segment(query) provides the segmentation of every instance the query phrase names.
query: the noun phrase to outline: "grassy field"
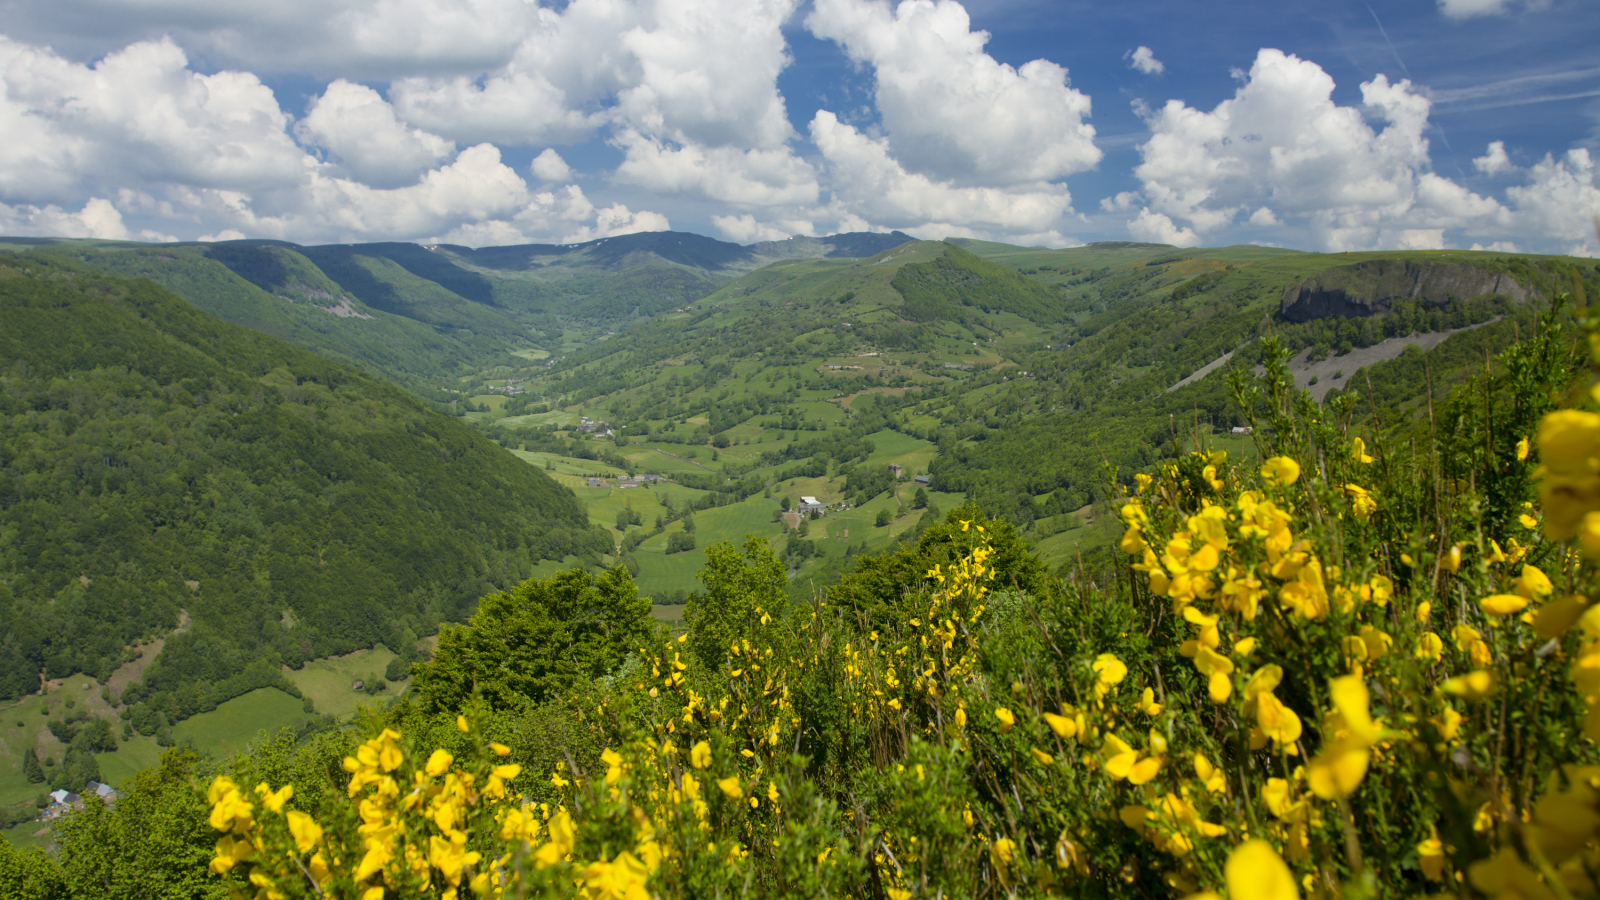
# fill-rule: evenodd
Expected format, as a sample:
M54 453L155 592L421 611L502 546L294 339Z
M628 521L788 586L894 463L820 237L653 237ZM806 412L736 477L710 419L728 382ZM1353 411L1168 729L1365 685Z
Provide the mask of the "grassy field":
M59 765L67 749L49 733L46 726L49 719L61 717L70 710L86 709L94 715L112 719L115 733L120 733L122 723L102 697L94 680L80 673L53 685L45 695L31 695L0 709L0 806L13 806L32 801L45 787L29 784L21 771L24 754L31 747L39 753L41 761L51 760Z
M582 562L576 557L570 556L561 561L545 560L536 565L529 577L535 579L547 579L561 572L574 568L582 568Z
M550 412L508 417L499 420L500 423L509 427L520 428L538 427L552 424L562 426L577 425L581 419L577 413L559 410L555 410Z
M772 540L778 537L783 529L771 516L780 507L776 500L755 496L733 505L698 512L694 515L696 549L668 555L665 550L669 535L682 531L682 522L672 523L663 533L647 539L635 553L640 567L638 582L642 592L691 591L700 588L696 576L707 560L703 549L722 540L742 544L747 533Z
M874 452L863 465L878 467L885 467L891 463L902 465L902 480L909 483L915 474L926 473L937 451L936 446L930 442L895 431L880 431L868 436L868 440L874 445Z
M1064 530L1033 541L1033 548L1051 572L1057 572L1062 566L1074 563L1080 550L1086 553L1106 546L1115 541L1121 532L1120 520L1114 514L1102 510L1097 513L1089 506L1059 518L1060 522L1053 520L1049 523L1058 527L1065 525Z
M547 474L554 476L575 476L575 480L566 480L556 477L557 481L569 487L582 486L584 476L593 475L597 476L614 477L626 473L597 460L587 460L540 452L512 449L510 452L531 465L546 470ZM553 470L546 467L553 463Z
M173 739L178 744L190 743L200 754L220 759L244 750L249 743L283 728L292 728L312 718L303 708L303 702L275 688L262 688L220 704L216 710L191 717L173 727Z
M58 762L64 748L44 729L48 718L39 711L47 706L48 698L34 695L6 707L0 713L0 753L0 806L12 806L32 800L43 788L39 785L30 785L22 774L22 763L26 749L34 747L43 747L52 750Z
M96 754L96 760L102 775L102 782L119 788L140 771L154 765L159 761L161 750L154 738L135 734L125 741L120 741L118 750L111 753Z
M309 662L299 670L284 672L304 695L312 700L318 713L331 714L341 719L349 719L361 705L381 704L404 690L410 680L389 683L388 691L375 697L351 689L354 680L382 679L387 665L397 655L385 647L356 651L342 656L330 657Z
M19 849L29 847L49 847L49 833L46 826L36 821L32 821L17 825L11 828L0 831L0 835L14 847Z

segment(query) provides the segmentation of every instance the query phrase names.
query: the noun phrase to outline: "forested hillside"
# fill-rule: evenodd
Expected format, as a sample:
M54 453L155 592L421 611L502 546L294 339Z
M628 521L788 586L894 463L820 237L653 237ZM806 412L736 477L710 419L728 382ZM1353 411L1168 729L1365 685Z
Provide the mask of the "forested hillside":
M1561 291L1584 297L1600 288L1600 273L1586 260L1471 252L1316 254L1250 246L1191 250L1121 242L1064 250L1038 250L972 241L911 242L863 260L816 259L779 262L743 276L685 311L664 314L538 371L527 371L522 403L538 403L532 416L509 408L473 417L503 442L558 460L583 452L630 470L653 471L671 455L706 447L690 484L723 494L695 502L759 504L809 494L832 506L827 522L762 531L778 543L806 591L827 584L850 566L850 557L914 538L928 514L970 498L1015 523L1055 567L1103 547L1106 463L1127 478L1176 446L1219 431L1224 447L1246 447L1229 429L1246 425L1229 396L1228 371L1256 366L1263 336L1277 336L1291 352L1291 374L1317 396L1363 391L1402 418L1432 389L1437 402L1480 361L1529 331L1540 303ZM639 531L641 581L656 587L672 568L652 552L673 530L671 513L655 532ZM575 421L578 414L608 423L620 437L584 440Z
M384 381L211 316L151 282L77 274L42 256L23 255L0 267L0 694L12 699L77 670L104 681L138 642L188 623L122 699L173 721L264 684L285 684L277 667L384 642L395 648L465 614L479 595L522 579L536 562L606 549L571 493L475 432Z
M154 280L208 312L389 379L434 402L453 405L474 394L471 382L485 369L513 368L582 348L629 324L691 304L732 280L771 261L811 254L834 257L868 256L911 239L904 234L846 234L743 246L688 233L650 232L569 245L537 244L478 248L394 242L311 246L265 240L156 245L121 242L0 238L0 249L33 249L90 272Z

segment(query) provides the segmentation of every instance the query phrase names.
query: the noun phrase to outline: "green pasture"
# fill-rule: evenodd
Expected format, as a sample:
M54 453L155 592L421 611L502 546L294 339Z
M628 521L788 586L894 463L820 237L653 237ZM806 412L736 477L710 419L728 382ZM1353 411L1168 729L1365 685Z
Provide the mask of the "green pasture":
M139 772L157 764L162 751L153 737L147 737L136 733L125 741L119 740L119 748L114 752L96 754L96 761L101 771L102 782L116 788L120 788Z
M698 590L701 586L696 576L705 565L706 557L697 535L697 546L695 550L666 555L663 549L650 550L642 547L634 553L641 570L637 580L641 593L647 596L657 592Z
M653 528L656 516L666 514L665 501L680 509L688 501L701 497L705 492L670 483L656 483L654 487L623 489L612 486L601 488L576 488L578 495L587 505L590 521L605 527L614 540L620 540L623 533L614 530L618 513L629 506L644 520L643 525L629 528Z
M246 748L248 744L283 728L292 728L312 718L303 708L303 702L275 688L261 688L219 705L215 710L185 719L172 728L174 742L180 745L188 743L200 754L222 760Z
M10 806L31 800L43 790L43 785L30 785L22 773L22 762L27 749L34 746L41 732L45 732L48 717L39 713L49 698L31 695L0 710L0 759L0 806ZM45 737L53 748L58 763L64 750L52 737Z
M527 348L519 350L512 351L511 355L531 361L537 361L546 359L550 356L550 352L546 350L534 348Z
M668 475L685 472L702 473L717 468L711 458L711 447L688 447L684 445L673 445L633 444L624 454L625 458L636 465L637 471ZM695 452L695 458L686 458L689 452Z
M86 675L79 674L68 678L46 695L29 695L0 709L0 806L13 806L23 802L31 802L46 786L28 783L22 771L23 756L28 748L37 747L41 750L41 762L48 758L60 764L66 749L47 729L48 720L63 716L67 711L66 702L72 701L74 710L85 709L99 716L112 718L115 733L120 734L121 724L100 696L99 685Z
M802 496L813 496L822 502L832 505L843 499L844 478L822 476L816 477L794 478L773 487L776 496L789 496L796 504Z
M1062 531L1031 541L1031 547L1051 572L1075 563L1080 549L1085 551L1101 549L1115 542L1122 530L1121 522L1114 513L1092 507L1085 508L1050 520L1041 520L1039 525L1057 527L1061 524L1067 525Z
M49 832L46 824L36 821L29 821L1 831L0 836L15 848L22 849L28 847L48 848L49 844Z
M883 430L866 437L874 446L874 451L864 465L874 467L885 467L892 463L903 466L902 481L910 482L915 471L925 472L936 454L938 448L930 442L892 430Z
M514 449L510 451L519 458L541 469L546 469L547 462L554 462L554 472L547 470L547 474L573 476L577 477L576 482L564 480L558 477L557 481L569 487L581 487L583 483L582 476L591 475L613 477L627 473L597 460L588 460L537 451Z
M682 522L672 522L663 533L647 539L634 554L640 565L638 582L643 593L698 589L696 576L707 560L703 549L723 540L741 545L748 533L773 540L782 533L782 525L773 519L773 511L779 509L778 500L754 496L736 504L698 512L694 514L696 546L694 550L671 554L665 552L668 536L682 531Z
M497 424L509 428L533 428L548 425L566 426L580 424L580 414L563 410L553 410L549 412L507 417L498 420Z
M342 720L350 718L360 706L380 702L401 692L408 683L408 679L389 684L388 690L374 697L351 689L351 684L358 679L365 680L373 676L382 679L389 663L397 655L386 647L353 651L349 654L309 661L300 669L285 673L302 693L311 699L319 713L331 714Z
M544 560L535 565L528 578L543 580L565 571L575 568L582 568L582 562L576 556L569 556L560 561L550 560Z

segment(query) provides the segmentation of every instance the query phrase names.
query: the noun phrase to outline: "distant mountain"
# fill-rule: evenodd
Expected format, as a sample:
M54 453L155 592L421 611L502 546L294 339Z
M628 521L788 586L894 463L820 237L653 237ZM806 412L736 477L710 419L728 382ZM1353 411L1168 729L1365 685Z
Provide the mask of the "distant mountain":
M437 245L434 249L444 251L476 266L509 271L524 271L552 265L627 268L663 261L709 272L738 268L745 271L759 256L750 248L697 234L666 231L638 233L567 245L535 244L480 248L476 249L451 245Z
M866 258L915 240L910 236L898 231L887 233L857 232L838 234L820 238L795 236L783 241L759 242L748 247L759 256L777 259L808 258Z
M806 256L834 258L867 257L912 239L904 234L857 233L740 245L690 233L653 231L566 245L536 244L478 248L393 242L307 246L267 240L163 244L0 237L0 250L32 249L69 258L76 267L110 274L150 278L207 311L323 355L367 369L440 402L454 399L447 391L455 378L496 364L515 365L517 351L569 352L621 327L696 302L735 278L776 261Z
M57 255L39 253L0 259L0 602L0 697L12 698L79 670L103 679L125 660L132 644L170 633L186 611L192 627L169 639L134 694L171 722L268 683L284 686L278 667L382 643L398 649L443 621L460 620L483 592L520 581L538 561L606 551L573 494L456 419L437 413L385 381L205 313L150 281L82 274ZM296 291L292 304L354 304L286 247L266 247L227 259L262 284ZM361 319L326 315L333 324Z

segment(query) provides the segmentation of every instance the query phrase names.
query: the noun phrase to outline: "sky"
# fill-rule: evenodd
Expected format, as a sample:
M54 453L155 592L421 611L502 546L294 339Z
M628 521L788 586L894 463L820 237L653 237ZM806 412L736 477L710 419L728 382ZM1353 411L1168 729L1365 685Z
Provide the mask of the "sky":
M1255 243L1309 250L1468 248L1599 256L1600 5L1591 0L1235 0L966 0L274 0L0 0L0 233L162 241L269 238L308 243L396 240L465 244L568 243L669 228L740 242L895 228L921 238L961 236L1056 248L1115 239L1203 246Z

